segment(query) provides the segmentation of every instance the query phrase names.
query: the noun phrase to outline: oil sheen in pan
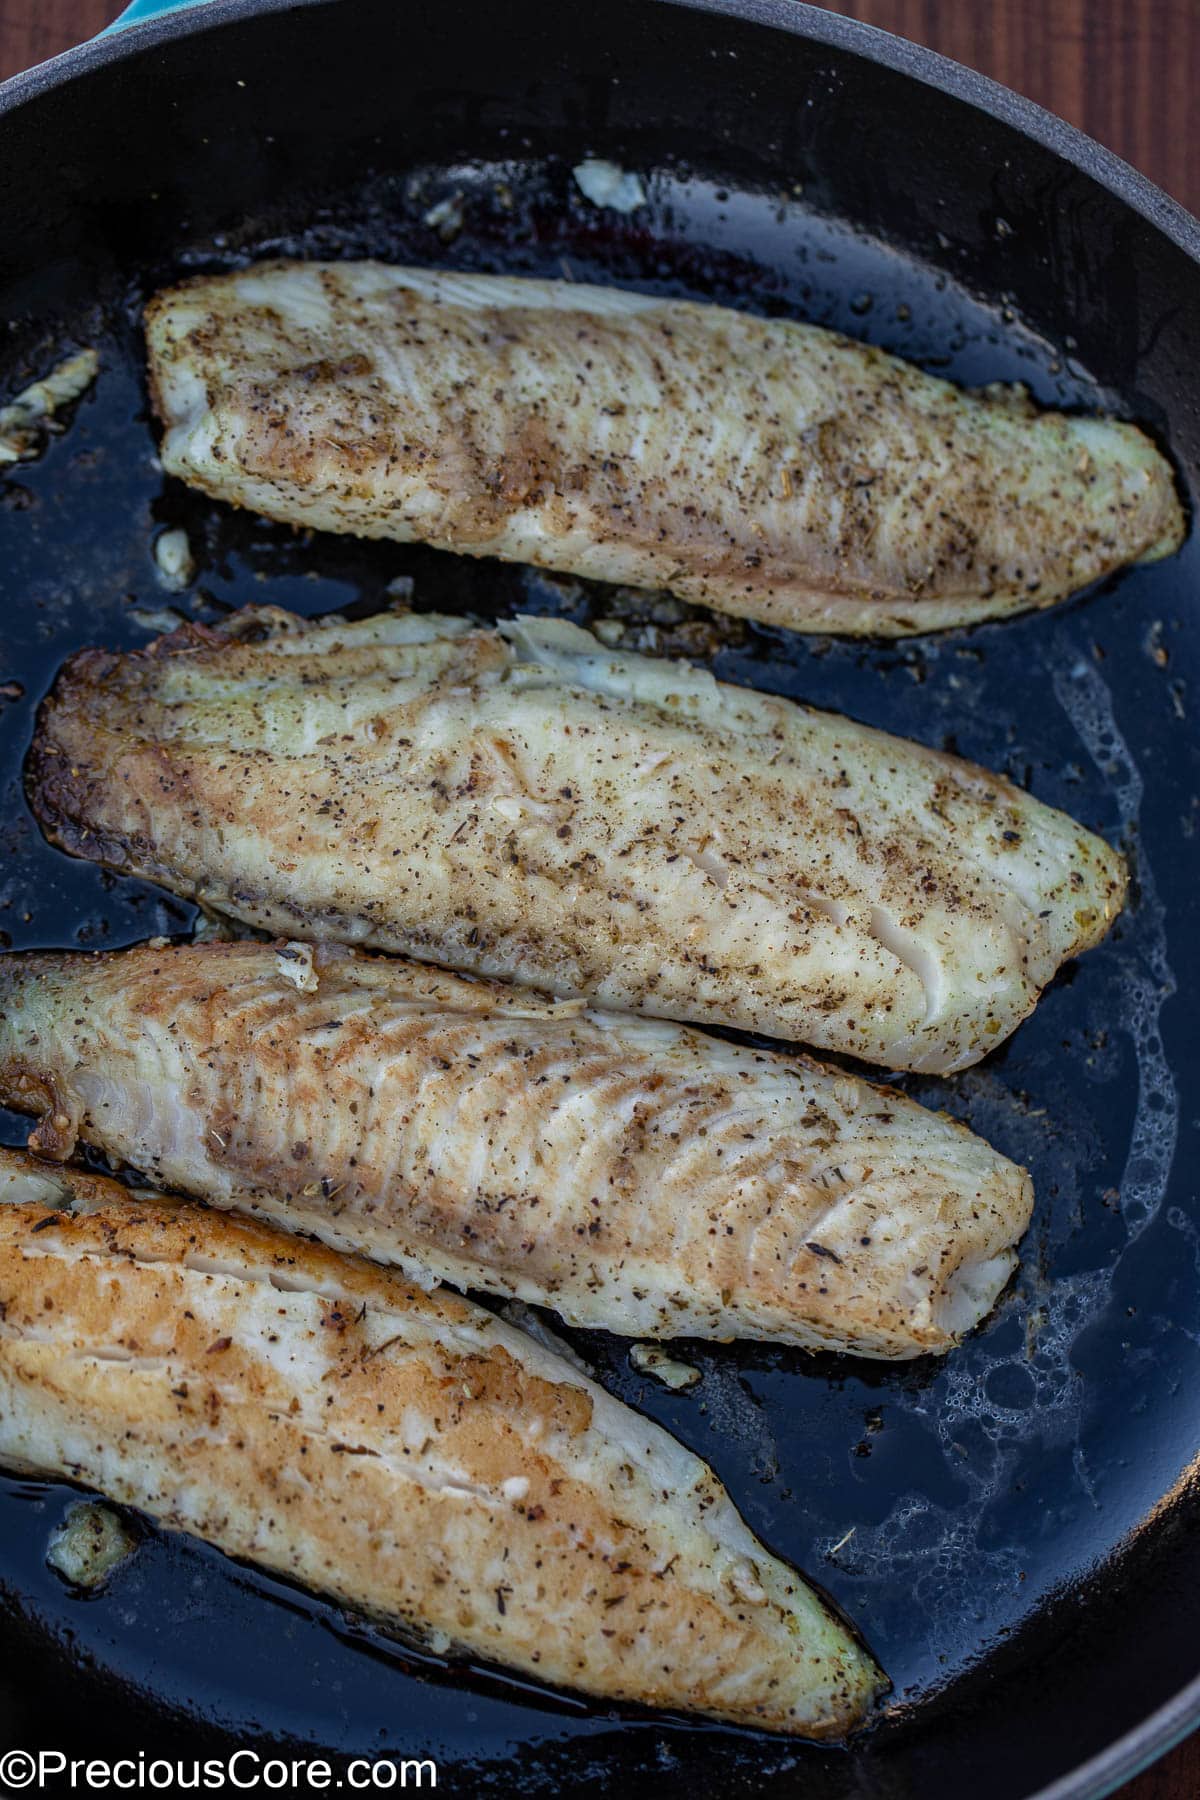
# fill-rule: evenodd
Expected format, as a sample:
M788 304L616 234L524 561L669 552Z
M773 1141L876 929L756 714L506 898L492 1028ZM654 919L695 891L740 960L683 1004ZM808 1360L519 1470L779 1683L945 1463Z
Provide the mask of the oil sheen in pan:
M1000 767L1135 854L1134 904L1107 944L1065 975L1003 1053L953 1083L911 1078L908 1091L961 1116L1033 1170L1039 1198L1022 1274L989 1326L943 1364L884 1369L761 1347L683 1347L704 1378L690 1393L671 1394L632 1369L618 1340L574 1334L601 1379L713 1461L753 1528L830 1590L860 1623L892 1675L901 1707L946 1686L1128 1536L1187 1460L1191 1421L1130 1423L1131 1399L1147 1381L1172 1388L1195 1359L1186 1331L1153 1304L1164 1271L1192 1265L1195 1225L1180 1209L1160 1207L1179 1122L1158 1012L1173 990L1165 928L1185 875L1174 849L1188 812L1186 651L1176 618L1195 583L1197 553L1129 574L1091 601L972 632L881 647L793 638L657 601L398 546L304 539L163 486L143 414L135 295L114 296L78 334L103 349L103 375L66 436L0 487L0 553L26 606L5 631L2 672L26 687L0 709L0 774L5 792L0 924L15 945L115 944L188 926L191 909L46 850L19 800L19 772L35 701L64 655L84 642L144 643L144 616L172 604L199 618L254 600L311 612L384 605L390 583L412 577L417 605L474 612L563 611L585 623L615 618L631 646L710 659L719 676L796 696ZM649 205L625 216L589 206L563 168L472 165L383 180L321 212L322 223L302 232L284 215L245 241L183 245L178 268L219 268L258 254L362 255L613 281L830 323L965 382L1025 379L1043 402L1102 408L1114 398L1004 308L981 304L943 275L807 210L799 197L728 192L680 172L647 180ZM531 1746L549 1792L558 1756L571 1752L573 1777L602 1764L615 1717L489 1674L449 1674L340 1622L331 1610L192 1546L151 1535L98 1598L73 1600L40 1560L68 1490L7 1480L0 1489L9 1604L132 1684L229 1721L334 1747L467 1757L499 1778L520 1744L522 1781L532 1791ZM685 1733L705 1730L716 1768L737 1734L620 1715L650 1768L667 1771ZM168 526L186 529L199 572L182 600L157 585L150 541ZM457 193L463 228L448 243L424 215ZM302 1691L275 1669L278 1633L312 1680ZM759 1775L810 1753L762 1744ZM214 1673L214 1635L228 1648Z

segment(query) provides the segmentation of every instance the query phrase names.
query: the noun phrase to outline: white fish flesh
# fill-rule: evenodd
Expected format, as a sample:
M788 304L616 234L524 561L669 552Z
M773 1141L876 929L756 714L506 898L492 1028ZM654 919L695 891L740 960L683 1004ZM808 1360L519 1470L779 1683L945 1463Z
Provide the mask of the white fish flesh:
M638 1337L749 1337L897 1359L946 1350L988 1312L1009 1275L1032 1208L1028 1176L959 1124L837 1070L724 1042L672 1024L548 1003L517 990L344 949L211 943L95 955L13 954L0 958L0 1101L40 1117L30 1147L64 1158L81 1139L164 1185L401 1266L409 1273L551 1306L569 1321Z
M752 1030L898 1068L950 1072L980 1060L1024 1019L1063 961L1102 939L1122 903L1126 878L1120 857L1091 832L985 769L829 714L721 683L697 668L604 650L591 635L561 620L526 619L489 629L430 614L315 623L265 608L239 613L224 632L189 626L136 654L73 656L43 709L28 773L31 800L48 835L68 850L152 879L272 934L364 944L632 1011Z
M295 525L433 545L641 586L797 630L905 635L1048 605L1127 564L1177 550L1185 522L1169 462L1140 430L1116 420L1036 411L1017 389L968 393L879 351L814 326L584 284L358 264L277 263L189 281L156 295L145 313L152 398L164 428L163 467L215 497Z
M797 1575L753 1538L710 1468L667 1435L491 1313L445 1292L427 1294L395 1274L253 1224L0 1151L0 1462L23 1471L73 1479L159 1521L426 1639L601 1698L696 1711L733 1723L816 1737L841 1737L865 1720L884 1681L872 1658Z

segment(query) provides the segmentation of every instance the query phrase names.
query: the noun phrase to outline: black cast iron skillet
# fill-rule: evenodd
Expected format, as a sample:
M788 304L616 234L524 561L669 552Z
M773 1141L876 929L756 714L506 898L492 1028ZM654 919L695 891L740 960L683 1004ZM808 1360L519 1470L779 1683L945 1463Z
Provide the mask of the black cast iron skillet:
M1187 1505L1200 1421L1200 1216L1193 1173L1200 1075L1189 990L1197 965L1197 546L1182 554L1045 615L904 644L855 645L732 626L712 641L688 624L647 614L648 641L712 656L718 674L823 704L1000 767L1124 845L1136 870L1133 905L1107 945L1064 975L1008 1047L954 1083L910 1078L909 1090L962 1116L1034 1171L1039 1201L1021 1276L988 1325L947 1361L889 1368L756 1347L696 1347L701 1389L675 1396L634 1375L617 1340L585 1339L600 1378L712 1460L755 1529L828 1588L868 1634L896 1683L890 1715L872 1737L843 1753L589 1704L481 1669L448 1670L203 1547L152 1533L99 1598L72 1595L42 1563L47 1532L73 1497L65 1485L0 1483L0 1718L7 1741L88 1751L280 1745L439 1758L449 1792L766 1794L828 1800L1024 1800L1100 1795L1200 1718L1195 1625L1200 1546ZM0 387L9 394L71 345L100 345L100 383L44 457L0 481L0 682L0 773L5 784L0 924L13 945L105 945L190 927L191 909L48 850L32 825L20 788L34 705L63 656L81 644L144 642L144 609L162 605L149 546L159 525L186 527L200 567L184 609L203 618L254 599L315 611L378 606L395 575L413 576L417 603L503 613L521 605L589 618L624 603L601 591L414 549L296 536L178 490L157 471L141 376L138 303L162 279L267 253L362 255L604 279L832 323L966 382L1021 378L1045 401L1128 412L1167 444L1190 493L1200 464L1200 230L1116 159L1013 96L910 45L783 0L729 0L719 8L621 0L582 9L547 0L279 4L216 0L210 7L94 44L11 83L0 98ZM589 206L568 173L581 154L602 153L643 174L650 205L627 218ZM422 220L431 203L460 191L466 228L448 245Z

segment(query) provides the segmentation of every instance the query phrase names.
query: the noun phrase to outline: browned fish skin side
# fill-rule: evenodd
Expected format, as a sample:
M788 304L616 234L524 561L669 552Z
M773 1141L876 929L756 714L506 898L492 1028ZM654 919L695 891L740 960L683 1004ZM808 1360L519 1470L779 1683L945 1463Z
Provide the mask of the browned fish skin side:
M688 600L800 630L904 635L1048 605L1126 564L1177 550L1185 522L1170 466L1147 437L1129 424L1038 412L1011 390L968 394L879 351L810 326L586 285L357 264L280 264L194 280L159 294L146 310L152 396L165 428L163 466L212 495L283 521L364 536L411 540L648 587L666 587Z
M427 1294L391 1273L269 1229L0 1152L0 1463L81 1481L161 1522L433 1640L598 1696L703 1712L730 1722L817 1737L839 1737L863 1722L884 1682L876 1665L796 1574L757 1543L707 1465L547 1351L480 1308L445 1292Z
M136 949L96 956L12 955L0 958L0 1101L43 1116L29 1143L44 1155L66 1157L80 1138L171 1187L443 1280L552 1305L569 1321L639 1336L756 1337L893 1359L943 1351L988 1312L1011 1271L1032 1208L1028 1176L964 1128L893 1093L806 1061L742 1049L674 1025L541 1002L520 992L385 958L246 943Z
M273 934L360 943L633 1011L752 1030L894 1067L949 1072L981 1059L1024 1019L1063 961L1102 939L1124 898L1122 859L1095 835L985 769L837 717L722 683L686 665L605 651L591 635L558 619L520 620L489 631L429 614L314 623L263 608L239 614L226 633L191 627L136 654L74 656L43 709L29 769L30 800L49 836L71 851L150 878Z

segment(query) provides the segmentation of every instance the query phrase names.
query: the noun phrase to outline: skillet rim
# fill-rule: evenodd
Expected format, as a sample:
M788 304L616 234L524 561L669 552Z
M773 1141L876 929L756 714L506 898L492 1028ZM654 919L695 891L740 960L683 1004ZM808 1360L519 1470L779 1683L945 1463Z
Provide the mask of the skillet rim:
M976 70L896 34L802 0L644 0L647 5L668 5L733 18L841 49L952 96L1019 131L1101 185L1159 231L1200 267L1200 219L1118 154L1036 102ZM0 116L94 68L103 68L151 45L189 36L244 18L331 4L333 0L194 0L178 9L110 30L0 82Z
M1200 272L1200 219L1117 154L1039 104L987 76L912 40L802 0L643 0L647 5L671 5L784 32L858 57L944 93L1005 124L1096 182L1184 253ZM143 50L248 18L331 4L333 0L198 0L193 4L103 33L0 83L0 119L92 70L101 70ZM1026 1796L1024 1800L1102 1800L1171 1750L1200 1725L1200 1671L1195 1678L1143 1720L1076 1769Z

